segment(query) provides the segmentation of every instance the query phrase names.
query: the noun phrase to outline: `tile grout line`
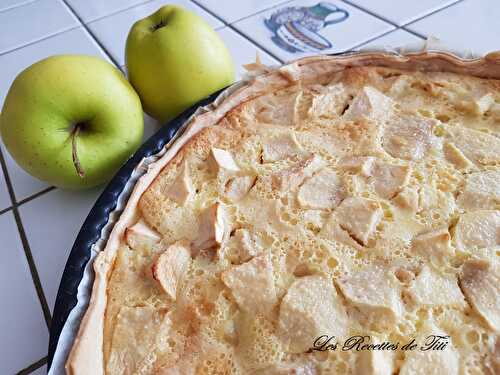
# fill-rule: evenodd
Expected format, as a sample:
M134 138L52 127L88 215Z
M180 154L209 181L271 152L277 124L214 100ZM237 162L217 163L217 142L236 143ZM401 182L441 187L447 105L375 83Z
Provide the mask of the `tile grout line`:
M38 297L42 306L43 313L47 327L50 331L51 321L51 316L49 307L46 299L38 272L31 251L21 219L19 212L15 205L12 210L18 229L22 244L35 287Z
M56 190L56 188L52 186L49 187L43 190L41 190L23 199L16 203L17 208L18 207L33 200L38 197L42 196L51 191ZM0 210L0 215L1 215L13 209L12 205L4 209Z
M459 3L463 2L465 0L456 0L451 3L446 5L427 14L423 16L417 18L406 23L402 25L401 24L401 28L405 28L410 25L423 19L433 15L444 10L456 5Z
M39 360L23 369L19 371L16 375L27 375L32 373L36 370L40 368L44 365L47 364L47 357L44 357Z
M378 39L393 33L399 30L403 30L403 31L407 32L407 30L401 27L398 27L398 28L391 30L383 34L376 37L372 38L353 47L348 51L352 51L365 45L377 40ZM414 34L415 36L425 40L426 38L418 34Z
M277 8L283 5L293 2L295 0L287 0L280 2L270 7L265 8L260 11L243 17L234 21L230 22L230 24L234 24L238 22L242 21L257 15L261 13L266 12L272 9ZM193 1L195 0L191 0Z
M272 52L267 48L261 45L256 41L245 34L243 33L232 25L230 25L226 26L250 42L254 45L268 54L282 64L286 62L283 60Z
M402 26L403 27L397 28L399 29L409 33L415 36L424 40L427 40L427 37L424 35L414 31L406 28Z
M191 0L192 2L204 10L224 23L224 25L241 36L246 40L248 41L263 51L268 54L279 62L283 64L284 62L283 60L273 53L271 52L265 47L261 45L251 38L247 36L243 33L234 27L233 24L229 24L227 23L215 13L209 9L200 4L196 1L195 0ZM265 11L262 11L255 14L259 14Z
M65 0L61 0L61 2L71 13L77 20L79 24L75 26L62 30L56 32L38 39L5 51L0 52L0 56L1 56L17 51L21 49L38 43L51 38L59 35L79 28L83 28L92 38L92 39L100 48L111 61L118 67L120 67L118 63L114 59L111 55L98 39L90 30L87 25L91 23L122 12L133 8L139 6L155 1L156 0L146 0L146 1L110 14L85 23L71 7L67 4ZM39 0L32 0L31 2L22 4L11 8L6 9L6 11L15 8L21 7L28 4ZM4 11L0 11L1 14Z
M411 23L402 24L401 26L394 22L369 10L349 1L351 0L341 0L345 3L359 10L372 16L395 27L392 31L397 31L395 30L401 29L413 35L422 39L428 39L423 35L403 27ZM446 8L446 6L419 18L420 19L424 18L431 14ZM353 48L357 48L364 44L368 43L372 41L377 39L375 38ZM463 0L457 0L457 1L447 6L449 6ZM388 33L384 34L385 35Z
M405 27L416 22L428 17L443 10L455 5L465 0L456 0L451 3L434 10L422 16L408 22L404 23L400 25L366 8L358 5L354 3L350 0L340 0L343 2L374 17L392 25L399 29L403 29L423 39L426 39L426 37L419 33L408 30Z
M2 56L19 50L29 46L33 45L51 38L59 35L76 29L80 27L81 27L81 25L77 25L66 29L58 31L52 34L45 36L41 38L13 48L5 51L0 52L0 56Z
M111 17L120 13L127 11L136 7L139 7L152 2L156 0L144 0L144 1L127 7L116 11L112 11L111 13L105 15L99 16L97 18L89 20L85 22L84 23L83 19L80 20L82 24L88 24L105 19L106 18ZM72 12L76 14L77 14L77 12L71 8ZM61 1L65 2L67 1L63 0Z
M16 4L14 5L0 10L0 13L6 12L14 9L28 5L38 0L28 0L20 4Z
M294 1L295 0L281 0L281 1L273 5L260 10L260 11L255 12L230 22L226 22L228 26L236 23L247 19L257 15L259 14L270 10ZM197 2L199 0L190 0L200 6Z
M10 206L4 209L0 210L0 215L1 215L8 212L12 209L12 206Z
M380 20L390 24L396 27L397 28L401 27L398 24L373 12L352 2L349 0L343 0L341 1L351 6Z
M0 9L0 13L7 12L12 10L18 8L28 5L38 0L26 0L23 2L19 3L9 6L8 6L5 8Z
M92 39L101 49L104 53L118 69L120 69L120 65L118 63L111 54L111 53L107 51L107 50L101 42L93 33L88 26L88 25L83 22L83 21L73 8L68 4L66 0L61 0L61 3L65 5L67 8L78 21L86 32L87 32Z
M221 22L226 26L228 26L228 24L222 17L218 15L214 12L208 8L204 5L195 0L190 0L190 1L203 10L208 13L215 18Z
M39 191L38 192L23 199L16 203L17 208L18 207L35 199L51 191L55 190L57 189L53 186L51 186L47 188Z
M42 310L48 330L50 329L51 321L51 315L38 272L31 251L21 219L18 209L13 187L12 183L11 183L4 157L1 148L0 151L0 163L4 173L5 180L13 206L11 208L15 219L21 241L32 279Z

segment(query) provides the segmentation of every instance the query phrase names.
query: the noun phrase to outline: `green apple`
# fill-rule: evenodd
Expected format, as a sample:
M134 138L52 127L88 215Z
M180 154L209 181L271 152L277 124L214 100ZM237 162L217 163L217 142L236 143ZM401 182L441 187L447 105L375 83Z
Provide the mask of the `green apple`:
M135 23L129 33L126 45L126 61L129 79L139 95L144 109L148 114L162 122L170 119L206 96L234 82L234 65L227 49L215 31L199 16L178 6L166 5L151 15Z
M96 57L77 55L62 55L47 58L32 65L18 75L9 90L0 117L0 133L7 149L19 165L33 176L59 187L73 189L92 187L107 181L140 145L144 129L143 114L139 97L120 71L107 62Z

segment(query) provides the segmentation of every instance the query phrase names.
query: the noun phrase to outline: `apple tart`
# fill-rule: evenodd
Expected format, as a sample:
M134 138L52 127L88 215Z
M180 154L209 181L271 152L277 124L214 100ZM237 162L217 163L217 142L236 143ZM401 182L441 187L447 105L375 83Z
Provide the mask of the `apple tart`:
M402 374L499 374L500 366L500 60L496 54L468 62L444 53L431 52L405 56L369 53L348 56L306 58L259 75L230 94L215 107L193 119L183 134L139 181L103 252L96 257L93 295L66 365L69 374ZM363 335L365 344L397 343L397 350L371 350L358 346L344 347L348 339ZM445 348L422 350L431 335L443 337ZM416 350L400 350L403 345L415 339Z

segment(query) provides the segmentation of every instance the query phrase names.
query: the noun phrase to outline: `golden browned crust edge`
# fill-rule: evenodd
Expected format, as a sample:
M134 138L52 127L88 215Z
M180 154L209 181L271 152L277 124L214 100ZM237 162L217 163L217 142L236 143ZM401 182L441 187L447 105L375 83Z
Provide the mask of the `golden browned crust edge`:
M303 58L261 75L239 88L222 101L216 108L193 118L188 125L184 134L178 138L161 158L150 166L147 173L141 177L135 186L122 214L112 231L104 249L96 258L94 263L95 279L89 305L80 325L79 329L66 363L67 374L78 375L104 375L103 350L103 335L104 319L107 297L107 280L118 248L122 240L125 229L133 223L137 216L139 199L160 172L191 138L204 128L215 124L229 112L242 103L271 91L283 88L298 80L308 81L319 75L340 71L350 67L363 66L375 66L420 71L443 71L471 75L484 78L500 79L500 52L493 52L481 58L465 60L446 52L420 52L403 55L380 52L367 52L335 56L319 56Z

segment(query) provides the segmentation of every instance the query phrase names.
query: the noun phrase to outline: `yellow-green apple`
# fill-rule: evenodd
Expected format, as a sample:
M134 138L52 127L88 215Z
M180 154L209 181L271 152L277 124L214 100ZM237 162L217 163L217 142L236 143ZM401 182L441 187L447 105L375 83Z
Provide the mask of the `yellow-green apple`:
M166 5L151 15L135 23L129 33L126 45L126 62L129 79L139 95L144 109L148 114L162 122L170 119L209 94L228 85L234 81L234 65L227 49L215 31L199 16L178 6Z
M84 188L98 185L108 180L136 149L140 144L144 130L142 109L139 97L120 71L107 62L96 57L77 55L61 55L47 58L36 63L24 70L17 76L9 90L0 115L0 131L4 144L17 163L30 174L55 186L72 189Z

